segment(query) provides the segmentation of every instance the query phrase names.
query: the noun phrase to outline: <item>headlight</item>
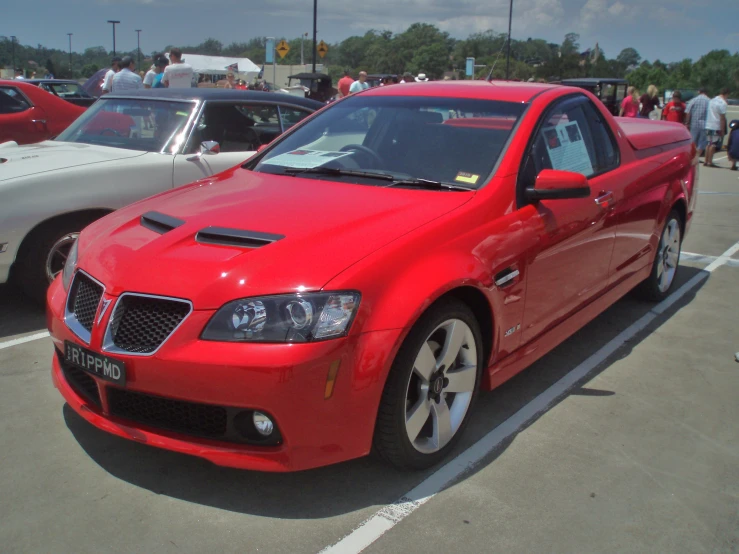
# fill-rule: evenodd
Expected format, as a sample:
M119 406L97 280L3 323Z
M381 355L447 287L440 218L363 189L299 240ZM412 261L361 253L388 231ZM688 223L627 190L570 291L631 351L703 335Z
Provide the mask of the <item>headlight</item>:
M202 334L204 340L235 342L307 342L323 340L344 336L348 331L359 305L360 295L354 292L331 292L268 296L242 299L231 302L220 308L207 325Z
M78 240L75 240L70 250L63 269L62 276L62 282L64 290L67 291L71 282L72 277L76 268L78 256Z

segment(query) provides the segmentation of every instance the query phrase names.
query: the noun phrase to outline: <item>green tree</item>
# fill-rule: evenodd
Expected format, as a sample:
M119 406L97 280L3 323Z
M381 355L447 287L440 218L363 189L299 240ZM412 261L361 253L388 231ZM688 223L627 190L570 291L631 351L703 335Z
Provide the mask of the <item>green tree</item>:
M635 66L639 64L641 57L637 50L633 48L629 47L624 49L617 55L616 61L623 65L625 69L631 66Z

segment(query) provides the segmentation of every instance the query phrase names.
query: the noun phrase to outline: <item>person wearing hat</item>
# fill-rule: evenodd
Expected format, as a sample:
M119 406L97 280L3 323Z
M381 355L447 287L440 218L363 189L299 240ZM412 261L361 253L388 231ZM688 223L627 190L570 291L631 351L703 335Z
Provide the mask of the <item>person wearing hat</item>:
M416 82L426 82L429 80L425 73L419 73L417 77L415 79Z
M119 65L121 61L120 57L117 56L112 59L111 64L111 68L105 75L102 85L102 94L110 93L112 89L112 79L115 74L120 70Z
M137 90L143 88L141 77L135 73L135 62L131 56L125 56L119 64L121 70L112 77L111 91L117 93L128 90Z

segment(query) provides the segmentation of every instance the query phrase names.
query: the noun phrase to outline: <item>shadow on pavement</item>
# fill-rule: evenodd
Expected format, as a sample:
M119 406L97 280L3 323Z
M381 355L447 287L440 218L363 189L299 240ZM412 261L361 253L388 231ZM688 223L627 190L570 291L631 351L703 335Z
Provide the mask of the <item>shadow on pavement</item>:
M162 495L235 512L267 517L313 519L328 517L394 502L436 470L409 472L397 470L371 457L313 470L289 474L260 473L219 467L201 459L158 449L110 435L91 426L65 404L62 413L68 427L82 447L94 461L111 474L134 485ZM468 428L449 459L460 453L494 429L653 308L653 304L642 302L628 295L550 353L517 376L494 391L480 395ZM633 348L656 330L678 310L691 302L702 285L699 285L591 372L581 383L547 408L538 418L571 394L598 397L613 396L616 392L584 388L585 383L609 367L614 361L628 357ZM493 462L516 439L514 434L491 453L478 465L459 479L465 479ZM702 270L683 266L675 290Z
M36 304L25 296L17 287L9 284L0 285L0 339L10 336L36 331L46 330L45 313L44 307Z

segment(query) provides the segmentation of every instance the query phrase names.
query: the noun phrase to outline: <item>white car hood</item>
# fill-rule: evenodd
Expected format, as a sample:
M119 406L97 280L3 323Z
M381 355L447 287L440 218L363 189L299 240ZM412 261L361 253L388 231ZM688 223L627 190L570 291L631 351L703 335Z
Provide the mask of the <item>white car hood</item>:
M19 146L14 142L8 142L0 144L0 182L41 173L85 165L113 162L119 160L135 158L146 154L146 152L94 145L76 143L49 141L45 141L37 144Z

